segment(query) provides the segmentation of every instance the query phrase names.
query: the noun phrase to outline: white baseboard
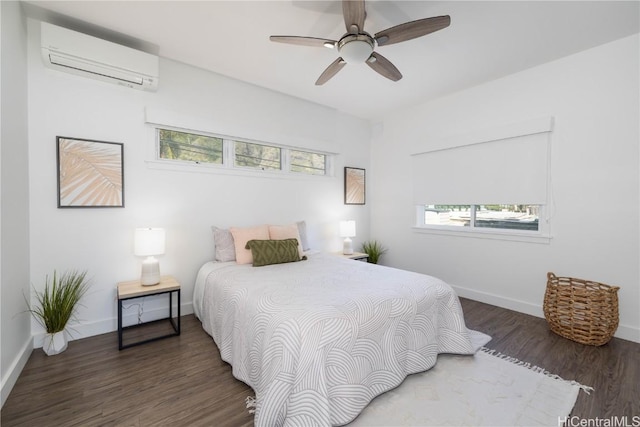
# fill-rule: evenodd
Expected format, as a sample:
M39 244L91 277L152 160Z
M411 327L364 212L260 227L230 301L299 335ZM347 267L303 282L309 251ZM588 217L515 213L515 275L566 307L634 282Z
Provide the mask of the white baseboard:
M453 285L451 286L459 296L481 302L534 316L544 318L544 314L542 305L533 304L526 302L493 294ZM640 343L640 328L620 324L618 327L614 336L622 339Z
M640 328L636 328L626 325L619 325L614 335L615 337L635 342L640 343Z
M458 286L451 285L459 296L481 302L500 307L539 317L544 318L543 310L541 305L537 305L514 299L508 298L494 294L479 291Z
M71 329L68 333L68 337L69 341L85 338L106 333L112 332L117 330L117 317L86 323L75 324L69 325ZM166 307L153 309L144 311L143 321L147 322L167 317L168 313ZM33 335L33 348L42 348L45 333L41 332ZM132 325L138 323L137 315L133 314L125 314L123 317L123 326ZM191 302L181 304L181 316L193 314L193 304Z
M6 375L2 378L1 387L1 399L0 408L3 406L15 384L19 377L31 354L33 349L33 340L28 338L19 353L19 354L12 363L8 370Z

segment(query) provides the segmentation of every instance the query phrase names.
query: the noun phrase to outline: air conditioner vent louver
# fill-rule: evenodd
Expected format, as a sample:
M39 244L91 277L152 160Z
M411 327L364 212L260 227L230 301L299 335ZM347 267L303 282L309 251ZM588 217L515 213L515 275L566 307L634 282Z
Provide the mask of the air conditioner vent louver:
M158 83L158 57L147 53L43 22L41 26L42 56L46 66L54 69L105 81L133 88L151 91L156 91Z

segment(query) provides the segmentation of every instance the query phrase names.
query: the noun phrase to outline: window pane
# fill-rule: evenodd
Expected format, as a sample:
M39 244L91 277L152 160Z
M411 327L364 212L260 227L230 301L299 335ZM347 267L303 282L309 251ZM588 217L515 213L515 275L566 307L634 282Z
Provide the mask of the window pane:
M316 175L326 175L326 155L294 150L290 150L290 155L291 171Z
M539 231L539 217L540 205L475 205L475 210L469 205L425 205L424 212L424 221L425 225L439 225L471 227L471 216L475 214L474 228L486 228L520 230Z
M475 226L479 227L503 229L528 230L535 231L539 231L539 205L479 205L476 210L476 217Z
M159 153L159 158L166 159L180 160L201 163L206 163L223 164L223 140L218 138L176 131L163 129L158 129Z
M470 225L471 209L471 205L425 205L425 224L430 225L437 225L460 226L468 227Z
M281 152L280 148L276 147L237 141L235 141L235 165L239 166L255 168L263 170L281 170Z

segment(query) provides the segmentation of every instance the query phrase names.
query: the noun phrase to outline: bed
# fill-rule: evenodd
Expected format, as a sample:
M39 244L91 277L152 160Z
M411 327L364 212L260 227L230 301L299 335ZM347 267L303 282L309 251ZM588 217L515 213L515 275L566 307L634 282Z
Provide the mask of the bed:
M209 262L200 269L194 291L194 311L219 348L221 358L232 366L233 375L253 388L256 394L255 426L344 425L355 419L374 397L398 386L406 376L432 368L439 353L473 354L474 351L457 296L450 286L435 277L346 259L330 254L316 253L308 255L305 261L256 267L228 262Z

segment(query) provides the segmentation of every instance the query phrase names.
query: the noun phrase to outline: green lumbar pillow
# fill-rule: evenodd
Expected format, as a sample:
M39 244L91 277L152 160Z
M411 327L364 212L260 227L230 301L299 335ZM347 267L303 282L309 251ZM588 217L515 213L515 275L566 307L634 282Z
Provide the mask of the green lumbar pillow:
M298 248L298 240L294 238L279 240L249 240L244 249L251 249L253 260L253 266L262 266L300 261L301 260ZM306 257L301 258L306 260Z

